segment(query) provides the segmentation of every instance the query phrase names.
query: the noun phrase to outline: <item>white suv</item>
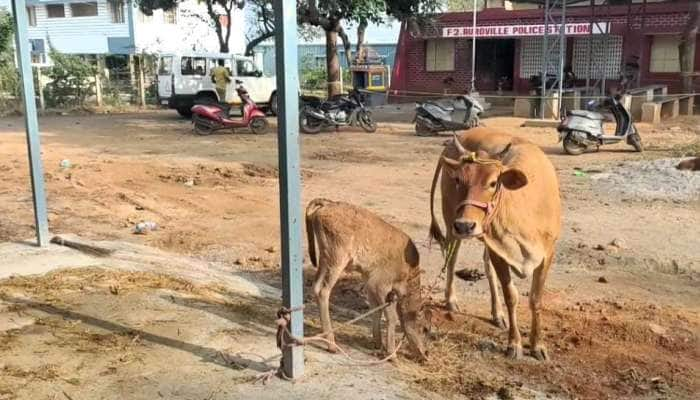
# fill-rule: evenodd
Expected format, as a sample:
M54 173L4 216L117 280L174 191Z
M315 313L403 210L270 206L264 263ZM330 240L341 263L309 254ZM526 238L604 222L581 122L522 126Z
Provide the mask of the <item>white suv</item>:
M160 56L158 72L158 99L160 104L176 110L184 117L191 117L191 108L195 103L222 102L233 104L240 104L241 100L238 96L235 89L235 80L240 80L248 91L252 99L259 105L267 109L275 116L277 111L277 98L275 77L264 76L262 72L257 68L251 57L221 53L193 53L189 54L165 54ZM219 60L223 60L225 67L231 71L232 79L226 93L226 99L219 99L210 75L211 69L218 65Z

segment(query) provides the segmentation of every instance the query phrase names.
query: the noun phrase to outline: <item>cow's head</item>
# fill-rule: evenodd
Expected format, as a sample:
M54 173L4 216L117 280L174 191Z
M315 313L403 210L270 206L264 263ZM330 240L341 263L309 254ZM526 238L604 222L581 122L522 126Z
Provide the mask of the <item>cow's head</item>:
M504 190L516 190L524 186L528 183L527 177L521 170L505 166L502 161L510 150L510 143L498 155L492 156L483 151L475 152L468 152L461 144L456 135L453 143L459 153L458 159L443 157L442 162L446 172L454 181L456 198L456 208L453 213L455 217L451 228L454 236L460 239L478 237L488 232L490 224L496 213Z

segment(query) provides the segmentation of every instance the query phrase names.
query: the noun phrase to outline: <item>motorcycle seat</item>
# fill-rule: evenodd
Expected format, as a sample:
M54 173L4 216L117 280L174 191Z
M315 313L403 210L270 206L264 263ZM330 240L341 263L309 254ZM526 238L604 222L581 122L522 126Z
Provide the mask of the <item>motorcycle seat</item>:
M588 119L593 120L604 120L604 116L602 114L595 112L584 110L572 110L567 112L567 116L574 116Z

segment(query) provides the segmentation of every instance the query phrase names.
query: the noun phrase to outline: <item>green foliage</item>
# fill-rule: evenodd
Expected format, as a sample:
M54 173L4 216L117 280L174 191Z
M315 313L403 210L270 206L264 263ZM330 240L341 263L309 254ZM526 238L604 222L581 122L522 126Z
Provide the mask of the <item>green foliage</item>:
M325 92L327 88L327 74L325 65L318 65L311 56L306 56L301 60L300 77L301 87L302 91L319 92ZM352 72L346 68L343 71L343 82L346 90L352 86Z
M19 95L19 76L14 62L13 37L14 30L12 18L9 13L0 10L0 100L4 97L15 97Z
M50 106L56 106L60 107L71 106L80 106L84 105L86 98L94 92L94 78L97 72L95 64L81 56L65 54L59 52L51 47L49 53L54 65L49 68L47 74L52 82L47 85L46 90L47 94L45 99L50 100Z
M13 32L14 34L13 21L11 15L7 12L0 9L0 57L5 56L3 55L11 54L12 50Z
M474 5L474 0L447 0L447 7L448 11L455 12L468 12L473 11ZM476 0L476 7L477 11L482 10L485 6L485 0Z

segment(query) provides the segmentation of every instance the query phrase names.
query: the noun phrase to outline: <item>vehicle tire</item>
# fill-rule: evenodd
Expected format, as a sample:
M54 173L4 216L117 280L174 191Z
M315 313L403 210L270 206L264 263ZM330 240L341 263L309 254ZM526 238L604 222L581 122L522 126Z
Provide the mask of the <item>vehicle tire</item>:
M367 132L372 133L376 132L377 128L377 123L373 120L371 112L368 110L361 110L357 116L357 120L361 128Z
M192 117L192 114L191 107L181 107L177 108L177 110L178 113L181 117L186 118L188 119Z
M271 95L269 102L269 111L272 116L277 116L278 114L278 96L276 92Z
M202 118L197 115L196 114L193 118L194 130L195 133L201 136L207 136L213 133L214 129L207 123L202 120Z
M585 151L586 147L574 141L571 137L571 132L563 139L563 148L566 153L570 155L580 155Z
M634 133L629 136L628 135L627 143L633 146L636 152L641 152L643 151L643 147L642 143L641 138L638 133Z
M266 119L262 117L255 117L257 118L253 118L251 122L249 123L249 127L253 134L262 134L267 133L268 123Z
M300 118L300 129L303 133L308 134L317 134L321 131L323 126L323 122L316 119L308 117L305 111L301 110L299 118Z
M432 131L421 124L416 124L415 127L415 131L417 136L422 137L426 137L435 136L435 132L432 132Z

